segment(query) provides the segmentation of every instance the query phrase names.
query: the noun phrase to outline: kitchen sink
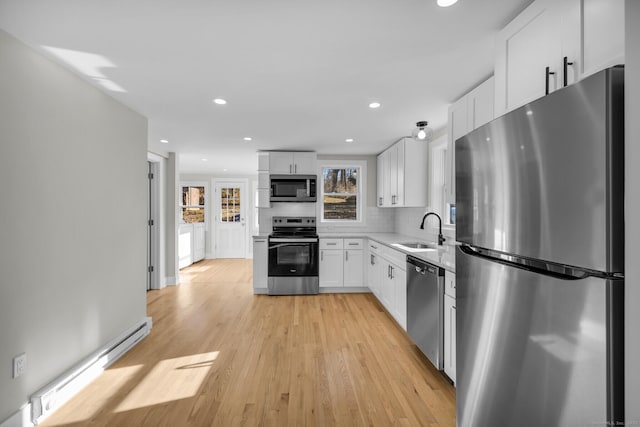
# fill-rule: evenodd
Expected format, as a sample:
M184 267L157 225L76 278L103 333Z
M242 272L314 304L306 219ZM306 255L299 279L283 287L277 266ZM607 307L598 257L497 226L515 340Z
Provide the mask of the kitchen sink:
M392 245L412 252L437 250L437 246L430 244L418 242L404 242L402 243L396 243Z

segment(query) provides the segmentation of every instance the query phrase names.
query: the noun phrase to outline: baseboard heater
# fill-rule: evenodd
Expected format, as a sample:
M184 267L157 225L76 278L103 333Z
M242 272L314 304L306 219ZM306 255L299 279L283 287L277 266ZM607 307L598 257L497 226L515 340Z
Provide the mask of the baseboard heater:
M71 369L66 372L31 396L31 413L32 423L37 425L84 387L96 378L109 366L141 340L149 334L152 326L152 319L148 316L139 324L131 328Z

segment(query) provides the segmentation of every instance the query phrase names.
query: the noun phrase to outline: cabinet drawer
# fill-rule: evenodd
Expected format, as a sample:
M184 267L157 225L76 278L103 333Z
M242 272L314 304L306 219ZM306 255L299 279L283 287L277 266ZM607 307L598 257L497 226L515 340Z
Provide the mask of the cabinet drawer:
M406 254L400 251L395 250L385 246L383 250L382 256L386 258L390 262L394 264L398 267L404 271L406 270Z
M445 270L445 294L450 296L454 298L456 297L456 278L455 274L447 270Z
M368 248L370 253L379 254L381 254L382 250L382 245L379 243L375 241L369 240L368 243Z
M339 249L343 249L343 239L335 239L329 238L331 239L320 239L319 244L319 248L322 250Z
M361 250L364 248L363 239L344 239L344 249L348 249L355 250L357 249Z

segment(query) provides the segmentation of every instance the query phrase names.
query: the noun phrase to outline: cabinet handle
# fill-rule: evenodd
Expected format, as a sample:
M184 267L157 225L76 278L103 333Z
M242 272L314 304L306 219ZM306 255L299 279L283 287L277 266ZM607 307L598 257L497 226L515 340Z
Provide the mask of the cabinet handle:
M375 261L374 256L372 253L370 256L370 263L371 265L375 265Z
M324 251L321 251L321 261L323 261L323 257Z
M334 243L327 242L326 245L329 246L334 246L338 244L334 242Z
M548 95L549 93L549 78L551 75L555 75L555 72L551 72L550 69L551 68L547 66L545 72L545 95Z
M349 257L348 256L348 251L345 251L345 261L348 261Z
M289 172L291 175L293 171L292 170L292 164L288 165L290 166L289 168Z
M382 205L383 201L383 198L381 197L379 197L379 205Z
M388 278L392 277L391 276L391 271L390 273L391 269L391 267L389 264L388 269Z
M390 278L393 279L394 277L394 267L392 266L390 266Z
M567 57L566 55L563 59L563 87L566 87L568 84L568 66L574 64L574 62L569 62Z

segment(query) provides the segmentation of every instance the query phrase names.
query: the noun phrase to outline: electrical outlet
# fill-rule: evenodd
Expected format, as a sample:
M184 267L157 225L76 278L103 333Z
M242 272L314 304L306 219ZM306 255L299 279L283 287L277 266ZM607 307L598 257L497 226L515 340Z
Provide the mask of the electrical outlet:
M26 353L21 353L23 354L18 355L13 358L13 378L16 378L24 374L26 370Z

